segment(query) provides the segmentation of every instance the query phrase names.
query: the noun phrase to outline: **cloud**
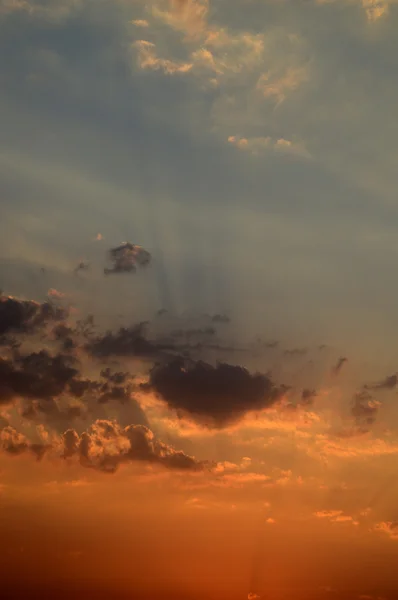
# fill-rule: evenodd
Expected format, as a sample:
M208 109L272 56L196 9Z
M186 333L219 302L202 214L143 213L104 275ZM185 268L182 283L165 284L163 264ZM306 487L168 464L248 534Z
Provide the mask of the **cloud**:
M224 363L219 363L214 367L202 361L194 362L187 362L179 357L165 364L155 366L150 373L149 382L143 385L143 389L151 390L156 393L167 403L169 407L190 415L202 422L205 422L217 427L222 427L241 418L249 411L260 410L273 405L281 398L284 389L276 387L268 376L257 374L251 374L245 368Z
M380 532L387 534L390 538L395 540L398 539L398 521L383 521L385 522L381 522L377 523L374 527L374 530Z
M29 442L26 436L18 432L13 427L7 426L0 430L0 449L4 452L11 455L17 456L27 452L32 453L38 460L42 459L46 452L51 449L51 444L46 443L45 441L33 443Z
M237 136L228 136L228 142L239 149L245 151L252 153L250 154L258 155L267 150L271 150L289 154L295 154L295 155L308 158L310 156L303 146L295 143L289 140L281 139L274 140L270 137L258 137L248 138Z
M72 11L76 9L83 4L84 0L52 0L49 2L46 0L0 0L0 15L5 15L17 12L26 12L30 17L44 19L56 22L62 21L68 17Z
M338 3L357 3L361 5L365 12L368 21L372 23L376 21L382 17L387 15L389 11L389 6L397 0L315 0L316 3L321 4L325 4L333 2Z
M159 58L156 53L156 49L155 44L145 40L139 40L133 43L138 50L138 64L141 69L160 70L169 75L180 74L184 74L190 72L192 68L192 63L177 62L169 59Z
M210 102L210 128L219 133L225 139L236 138L236 145L242 149L245 141L253 154L268 148L278 152L293 154L307 158L311 156L302 143L295 143L284 137L273 137L269 141L264 132L264 124L269 122L269 114L310 79L308 54L305 42L299 34L279 26L271 25L258 30L258 26L237 26L224 16L223 10L211 12L208 1L192 0L185 2L162 0L147 3L147 11L151 16L146 39L133 41L139 67L158 71L168 75L190 74L187 83L194 85L198 91L210 94L205 103ZM241 138L230 134L232 124L248 134Z
M282 103L286 98L289 93L298 89L300 85L308 81L309 77L307 69L303 67L297 68L289 67L283 74L268 72L261 75L257 82L256 89L266 98L271 98L278 104Z
M230 323L231 319L227 315L221 314L216 314L212 316L211 319L214 323L222 323L227 324L225 323Z
M52 357L45 349L40 351L16 357L12 359L5 359L0 357L0 403L6 403L18 396L24 398L35 398L44 401L48 401L60 395L67 390L69 385L78 375L80 371L76 367L76 359L68 355L59 354Z
M125 372L112 371L109 367L102 369L97 379L84 377L82 365L73 353L64 353L52 354L45 349L36 352L23 354L17 351L11 358L0 357L0 404L7 405L13 403L17 409L21 418L26 421L44 423L57 431L62 431L73 423L80 423L84 420L91 419L97 414L106 414L104 405L113 405L109 408L114 411L114 405L124 408L120 412L120 420L134 419L137 424L147 424L146 416L133 396L133 385L132 376Z
M339 375L343 367L346 363L348 360L348 358L344 357L340 357L335 364L332 369L332 374L335 376Z
M31 300L22 300L9 296L3 296L0 292L0 337L9 334L28 334L36 332L52 321L59 321L64 320L67 316L67 310L49 302L41 303L35 302Z
M142 19L131 20L131 24L134 24L135 26L145 28L149 26L148 20Z
M396 374L392 374L394 375L388 376L383 380L377 383L365 386L366 389L379 390L391 390L395 388L396 388L398 381L398 375Z
M54 288L50 288L47 293L47 295L51 298L60 299L65 297L65 294L61 292Z
M344 515L342 510L324 510L322 511L318 511L314 513L314 516L321 519L325 519L329 520L334 523L350 523L353 525L359 525L359 522L350 515Z
M114 333L110 331L102 335L94 336L86 345L86 350L93 356L99 357L122 356L134 356L144 358L155 358L162 350L166 350L169 346L155 343L148 340L145 334L147 323L145 322L127 328L122 327Z
M74 270L75 275L77 275L82 271L88 271L90 268L90 264L86 261L80 261L77 265Z
M104 420L96 420L89 429L80 436L73 429L64 433L64 458L78 456L80 462L84 467L91 468L106 472L115 472L121 464L134 461L140 461L159 464L170 469L185 470L201 470L208 466L208 463L198 461L192 457L167 445L156 439L153 433L146 427L142 425L132 425L122 428L115 422Z
M372 396L365 390L361 390L363 391L357 393L354 398L354 402L352 407L351 412L359 425L364 423L368 425L372 424L376 419L380 403L372 398Z
M312 405L314 401L318 394L316 390L306 388L302 390L300 402L301 405L308 406Z
M393 455L398 454L398 444L395 442L390 442L381 438L365 438L364 434L352 439L347 438L343 441L338 439L334 440L324 434L315 434L315 449L314 456L332 456L343 459L360 459ZM309 453L308 445L301 447Z
M8 425L0 430L0 448L8 454L19 455L29 452L35 455L38 459L47 454L68 460L77 457L82 467L95 469L107 473L114 473L121 464L138 461L156 464L170 469L184 471L199 471L211 468L211 463L204 461L200 461L158 440L148 428L142 425L129 425L123 428L116 421L102 420L96 420L89 428L80 435L73 429L66 430L59 440L52 443L32 443L27 437Z
M131 273L136 271L137 266L145 267L151 262L151 254L145 250L140 246L127 242L126 242L117 247L110 249L108 253L110 262L112 263L112 267L103 269L105 274Z
M362 5L366 12L367 17L370 22L376 21L382 17L387 15L389 8L390 0L362 0Z
M201 34L206 30L209 7L208 0L173 0L164 2L154 3L151 12L153 16L175 30L184 33L188 39L200 39Z
M217 330L215 325L219 323L226 323L228 318L217 314L216 318L205 316L206 322L209 318L212 324L202 323L193 325L190 321L184 326L168 331L167 324L162 325L160 333L149 335L150 323L146 321L127 327L121 327L115 331L109 331L95 335L92 330L87 337L88 339L85 345L86 351L94 357L103 358L114 356L125 357L130 356L157 361L169 359L176 355L188 356L202 350L210 350L222 352L231 352L240 350L232 344L222 344L217 337Z

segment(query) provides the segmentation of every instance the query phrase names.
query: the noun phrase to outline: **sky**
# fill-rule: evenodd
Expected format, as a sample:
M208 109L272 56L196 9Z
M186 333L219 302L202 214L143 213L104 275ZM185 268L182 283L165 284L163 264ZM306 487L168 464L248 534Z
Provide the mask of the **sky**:
M396 463L398 453L396 268L398 219L397 186L398 2L394 0L0 0L0 513L2 598L99 598L141 600L394 600L397 596L398 529Z

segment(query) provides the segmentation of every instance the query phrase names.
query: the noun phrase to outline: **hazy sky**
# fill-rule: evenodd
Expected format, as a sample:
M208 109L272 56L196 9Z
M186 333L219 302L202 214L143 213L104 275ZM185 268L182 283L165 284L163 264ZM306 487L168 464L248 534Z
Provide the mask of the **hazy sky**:
M0 0L0 435L0 489L1 573L6 597L80 597L217 600L264 597L270 600L392 600L397 597L398 527L396 469L398 449L397 356L398 160L398 2L394 0ZM141 250L124 247L112 260L109 250L125 242L141 245L151 255L150 265L140 264ZM95 322L78 326L90 314Z

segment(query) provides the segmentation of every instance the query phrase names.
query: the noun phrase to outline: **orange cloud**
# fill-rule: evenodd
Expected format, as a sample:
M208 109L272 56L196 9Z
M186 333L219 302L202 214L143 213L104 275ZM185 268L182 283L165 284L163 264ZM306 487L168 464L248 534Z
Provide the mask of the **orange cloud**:
M177 62L167 59L157 57L155 44L145 40L139 40L134 43L134 45L138 50L138 64L141 69L161 70L168 75L179 74L184 74L189 72L192 68L192 63Z
M349 515L344 515L342 510L325 510L321 511L318 511L314 513L315 518L325 519L329 520L334 523L350 523L355 526L359 525L359 522Z
M383 521L385 522L380 522L375 525L373 529L376 531L384 533L388 535L391 539L398 540L398 522L396 521Z
M266 150L272 149L271 150L299 156L309 158L309 154L302 145L282 138L275 140L268 136L266 137L258 137L248 138L236 136L228 136L228 142L241 150L247 151L255 155L259 154Z
M149 25L148 21L143 19L138 19L136 20L132 20L131 23L138 27L147 28Z
M297 90L300 86L302 84L308 81L309 77L308 71L303 67L298 68L288 67L283 75L270 71L262 74L257 82L256 89L266 98L274 98L278 105L285 100L289 92Z

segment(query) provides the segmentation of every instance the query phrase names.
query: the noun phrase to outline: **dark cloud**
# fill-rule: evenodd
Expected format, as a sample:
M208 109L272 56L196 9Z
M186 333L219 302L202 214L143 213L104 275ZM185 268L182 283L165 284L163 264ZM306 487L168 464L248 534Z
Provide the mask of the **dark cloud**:
M314 401L317 396L317 391L313 389L309 389L307 388L302 390L300 401L300 404L303 405L307 406L312 405Z
M90 268L90 266L88 262L82 261L78 263L74 270L74 274L77 275L82 271L88 271Z
M17 396L28 398L36 398L42 400L49 400L60 395L66 390L69 383L75 379L79 372L76 366L76 360L71 356L59 354L52 357L47 350L33 353L11 359L0 358L0 403L7 402Z
M340 373L344 365L348 360L348 358L344 357L340 357L332 369L332 374L336 376Z
M108 368L101 371L101 377L97 380L82 377L80 364L75 357L68 354L57 354L53 356L46 350L21 356L15 356L11 359L0 358L0 404L10 403L16 398L21 398L21 415L24 419L45 422L58 431L63 431L77 419L87 419L98 413L99 405L116 402L125 405L125 419L128 415L137 423L147 424L146 416L133 396L132 377L125 373L113 372Z
M63 445L63 449L62 458L69 458L75 455L79 450L79 445L80 439L78 433L74 429L70 429L65 431L62 437Z
M93 337L85 346L87 351L93 356L100 357L120 356L155 357L160 352L171 347L169 346L155 343L147 339L146 334L146 329L147 323L140 323L128 328L122 327L116 332L108 332L103 335Z
M369 433L369 428L364 426L357 426L352 428L344 429L332 432L335 437L342 439L347 439L355 437L359 437L368 433Z
M40 329L50 322L63 320L67 317L67 313L66 309L56 306L50 302L38 303L31 300L22 300L9 296L0 295L0 337L10 334L26 334L34 332Z
M101 377L114 384L121 385L125 383L129 380L133 378L129 373L125 372L112 372L110 368L108 367L100 371Z
M367 390L362 390L355 395L353 404L351 412L356 421L358 425L370 425L375 422L379 407L379 402L375 401Z
M77 344L76 340L74 339L75 331L72 327L64 323L61 323L55 327L52 332L55 339L61 343L62 349L66 352L72 351L76 348Z
M398 375L396 374L392 374L394 375L388 376L383 380L382 381L375 384L367 385L366 386L367 389L380 390L391 390L395 389L398 383Z
M295 348L293 349L288 349L284 351L284 355L289 356L302 356L308 353L308 349L304 348Z
M179 357L163 365L157 365L152 369L148 383L143 385L143 389L154 391L172 408L186 412L217 427L222 427L240 418L249 411L260 410L274 404L280 399L284 389L276 387L268 376L260 374L251 374L245 368L224 363L218 363L216 367L201 361L185 361Z
M208 336L212 336L216 335L216 331L214 327L204 327L202 328L179 329L172 331L170 335L175 338L186 338L188 339L196 337Z
M132 273L136 271L137 266L145 267L151 262L151 254L145 250L140 246L133 244L129 242L125 242L119 246L109 250L108 257L113 267L103 269L105 274Z
M214 323L223 323L225 324L230 323L231 319L226 315L222 314L216 314L212 316L211 319Z

